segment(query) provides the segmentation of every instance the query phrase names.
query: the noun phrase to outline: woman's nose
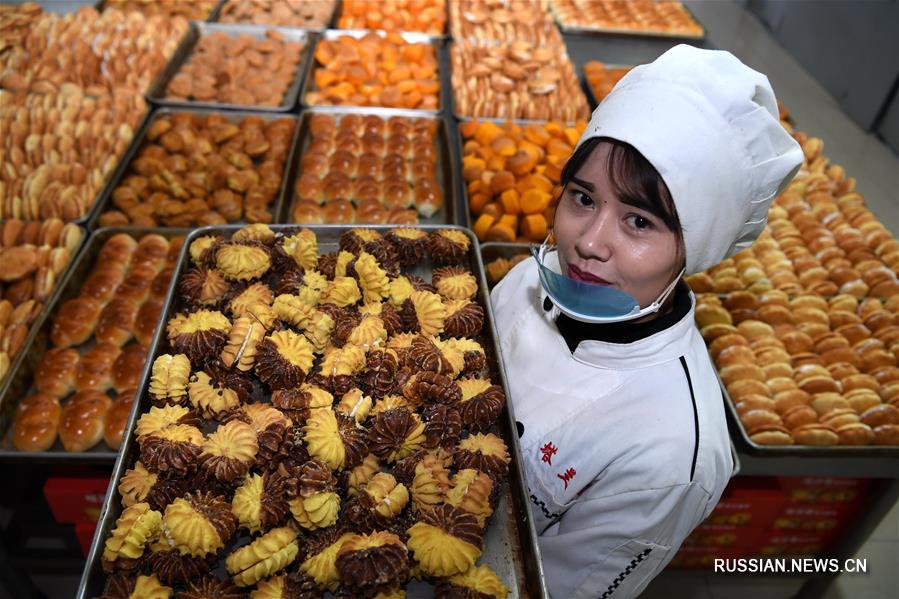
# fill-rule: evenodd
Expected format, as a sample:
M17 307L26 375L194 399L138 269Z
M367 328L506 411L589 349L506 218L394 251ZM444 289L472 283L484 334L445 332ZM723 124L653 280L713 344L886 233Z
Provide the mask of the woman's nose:
M593 258L604 262L611 258L612 252L613 231L614 219L609 210L597 210L580 234L575 245L576 250L584 258Z

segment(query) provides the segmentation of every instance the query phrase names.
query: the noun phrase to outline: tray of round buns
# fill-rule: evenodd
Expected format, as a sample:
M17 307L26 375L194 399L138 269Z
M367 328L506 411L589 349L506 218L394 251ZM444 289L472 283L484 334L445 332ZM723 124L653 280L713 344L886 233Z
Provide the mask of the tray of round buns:
M136 592L231 597L450 597L463 592L495 597L542 597L546 595L535 532L529 509L512 406L506 401L505 380L477 242L469 230L450 226L387 227L255 225L198 228L186 239L146 369L81 582L77 597L120 597Z
M0 460L63 463L113 463L132 409L132 398L143 373L149 347L161 312L185 230L107 228L93 232L60 286L59 292L39 322L33 338L0 406Z

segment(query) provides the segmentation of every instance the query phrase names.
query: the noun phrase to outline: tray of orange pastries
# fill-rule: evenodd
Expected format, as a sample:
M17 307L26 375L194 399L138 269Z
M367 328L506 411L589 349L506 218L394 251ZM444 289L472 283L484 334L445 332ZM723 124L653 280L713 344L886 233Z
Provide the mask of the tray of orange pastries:
M158 323L185 231L157 231L142 229L100 229L89 238L43 316L35 323L35 331L23 351L24 359L4 390L0 405L0 460L58 463L113 463L132 410L133 398L147 360L149 344Z
M363 30L327 30L321 37L314 52L315 66L311 75L307 77L302 95L305 105L378 106L388 108L421 110L435 115L442 110L438 47L441 42L423 33L397 32L378 32Z
M454 39L506 41L525 41L538 45L565 45L548 8L547 0L515 0L511 3L507 0L454 0L450 5L450 24Z
M166 68L153 83L147 93L147 99L157 105L173 107L202 107L222 109L245 109L286 112L294 108L310 61L314 35L304 30L288 28L194 22Z
M301 117L298 152L299 160L288 222L303 224L382 224L453 223L456 219L454 212L455 184L447 129L445 120L413 111L384 113L378 108L343 108L319 107L306 110Z
M574 66L563 45L538 45L519 40L507 42L457 40L452 43L450 50L452 72L451 77L455 103L454 110L457 118L485 118L539 120L559 120L568 122L589 118L590 110Z
M336 27L340 29L364 29L403 32L419 32L436 37L444 37L446 33L447 9L446 0L385 0L375 3L365 0L343 0Z
M612 90L617 84L634 66L607 64L597 60L590 60L585 63L583 67L584 76L587 86L588 98L592 106L598 105Z
M472 595L497 598L546 595L520 458L514 415L505 398L505 380L476 239L465 228L432 226L412 228L323 226L310 228L258 224L245 227L209 227L193 231L186 239L161 325L152 343L152 363L136 394L137 406L116 466L77 597L152 595L287 597L308 596L413 597Z
M225 23L247 23L301 28L309 30L321 30L327 28L331 23L337 2L333 0L225 0L220 12L218 22Z
M701 40L705 38L705 30L683 3L675 0L550 0L550 7L564 33L620 34Z
M497 242L540 243L545 239L553 219L556 203L561 193L560 178L562 170L586 126L585 120L569 126L555 121L542 122L470 120L459 123L462 168L467 218L479 240Z

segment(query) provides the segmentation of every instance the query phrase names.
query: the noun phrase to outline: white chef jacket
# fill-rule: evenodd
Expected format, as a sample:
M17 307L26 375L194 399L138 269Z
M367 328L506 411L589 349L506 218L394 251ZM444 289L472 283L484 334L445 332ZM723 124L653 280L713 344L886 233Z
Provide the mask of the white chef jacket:
M717 503L734 469L721 391L702 337L694 324L695 299L684 284L679 287L681 315L668 315L669 327L652 332L665 317L645 323L624 325L627 330L643 330L647 337L635 339L580 340L572 353L555 320L559 313L540 286L535 259L529 258L512 269L491 294L501 351L518 428L524 468L549 592L555 599L635 597L670 561L687 535L707 517ZM623 331L620 325L600 325L603 329Z

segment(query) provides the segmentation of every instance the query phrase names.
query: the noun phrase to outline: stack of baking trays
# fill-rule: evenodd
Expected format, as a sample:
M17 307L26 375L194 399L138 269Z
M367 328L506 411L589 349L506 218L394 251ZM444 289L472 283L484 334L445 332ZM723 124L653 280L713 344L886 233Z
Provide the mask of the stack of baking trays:
M79 596L175 590L206 596L221 594L286 597L330 591L338 596L426 596L476 592L484 596L543 596L534 528L529 520L512 410L505 398L505 383L476 240L467 229L433 226L391 228L256 226L210 227L191 232L184 243L135 403Z

